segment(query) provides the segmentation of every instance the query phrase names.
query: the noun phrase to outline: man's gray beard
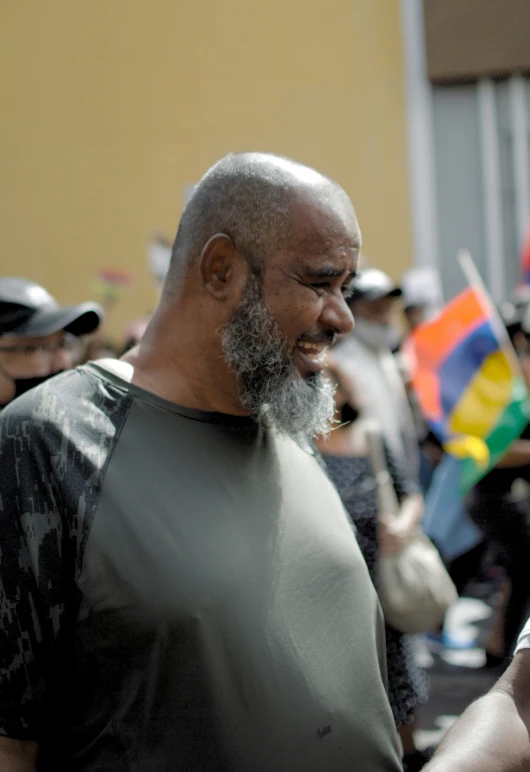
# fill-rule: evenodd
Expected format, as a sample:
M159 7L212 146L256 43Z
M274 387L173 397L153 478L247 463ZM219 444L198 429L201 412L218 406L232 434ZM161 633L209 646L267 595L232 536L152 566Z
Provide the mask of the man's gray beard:
M250 275L241 300L222 333L222 344L227 363L236 374L238 382L241 402L246 409L259 420L267 419L282 433L297 438L301 435L312 436L328 434L335 409L334 390L331 384L321 373L313 374L306 381L301 377L286 346L286 339L282 336L263 299L259 277Z

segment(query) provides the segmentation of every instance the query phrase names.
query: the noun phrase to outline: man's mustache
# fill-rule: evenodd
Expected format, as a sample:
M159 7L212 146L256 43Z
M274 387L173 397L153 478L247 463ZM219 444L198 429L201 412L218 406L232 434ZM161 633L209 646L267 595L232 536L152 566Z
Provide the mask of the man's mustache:
M306 334L299 336L298 340L302 342L312 343L325 345L330 346L334 345L337 339L337 333L330 331L326 331L328 332L323 332L317 335Z

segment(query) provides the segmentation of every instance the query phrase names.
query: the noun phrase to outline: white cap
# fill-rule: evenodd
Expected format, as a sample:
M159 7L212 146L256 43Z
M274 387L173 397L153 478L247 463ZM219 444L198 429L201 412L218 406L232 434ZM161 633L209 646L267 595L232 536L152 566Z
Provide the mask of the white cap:
M408 271L403 275L401 283L403 294L403 303L405 308L413 306L419 306L426 307L433 311L440 309L443 304L443 296L440 277L438 272L434 269L430 267L417 267Z

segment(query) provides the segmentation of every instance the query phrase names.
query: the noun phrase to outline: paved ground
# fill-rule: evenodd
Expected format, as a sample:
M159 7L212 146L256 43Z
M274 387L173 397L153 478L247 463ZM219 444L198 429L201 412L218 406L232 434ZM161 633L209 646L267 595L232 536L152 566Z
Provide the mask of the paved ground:
M421 664L428 669L431 680L430 702L422 708L419 715L418 747L424 747L438 743L445 732L469 704L487 691L495 680L495 676L480 669L485 661L484 649L476 648L465 651L451 651L445 650L435 653L428 649L422 639L418 639L418 658ZM464 598L451 610L447 626L451 633L460 639L470 640L487 627L491 612L490 607L478 600Z

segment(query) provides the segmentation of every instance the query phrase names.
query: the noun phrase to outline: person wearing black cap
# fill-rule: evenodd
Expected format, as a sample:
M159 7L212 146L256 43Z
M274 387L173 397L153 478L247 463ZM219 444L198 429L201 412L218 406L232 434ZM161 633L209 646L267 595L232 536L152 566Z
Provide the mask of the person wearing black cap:
M363 400L363 411L366 416L377 420L395 457L406 464L411 479L418 481L419 455L417 438L413 419L399 365L391 350L399 340L399 333L396 320L396 304L403 291L383 272L372 267L361 272L355 280L349 303L355 319L355 329L336 346L337 355L355 382Z
M79 338L95 331L102 321L103 312L99 305L90 302L68 307L60 307L56 300L41 286L29 280L13 277L1 277L0 282L0 409L17 397L54 375L73 366L74 354Z

